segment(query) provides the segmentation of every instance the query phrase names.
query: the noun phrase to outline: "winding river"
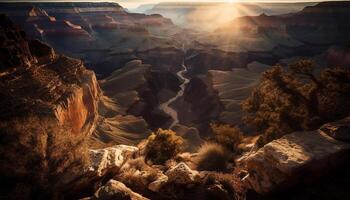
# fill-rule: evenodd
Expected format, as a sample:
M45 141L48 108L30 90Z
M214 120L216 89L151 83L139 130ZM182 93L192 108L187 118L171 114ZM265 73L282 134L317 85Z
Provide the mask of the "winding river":
M179 123L178 115L177 111L170 107L170 104L174 102L178 99L183 96L186 84L189 83L190 80L188 79L184 76L187 71L187 68L184 63L184 59L182 65L182 71L181 69L178 73L177 71L177 76L184 82L180 85L180 89L176 95L177 96L175 96L167 101L167 102L160 104L159 109L163 111L171 117L173 121L171 125L170 124L169 129L173 128L175 125Z

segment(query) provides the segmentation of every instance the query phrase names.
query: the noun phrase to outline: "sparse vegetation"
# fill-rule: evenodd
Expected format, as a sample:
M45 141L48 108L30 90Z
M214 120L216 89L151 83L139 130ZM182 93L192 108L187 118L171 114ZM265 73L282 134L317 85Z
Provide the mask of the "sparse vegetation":
M233 152L236 152L237 150L238 145L241 143L242 139L242 133L238 127L231 127L230 125L224 124L226 125L221 125L213 123L211 124L211 128L215 136L215 141L228 149Z
M158 174L158 170L153 168L146 164L144 159L143 157L139 157L137 158L128 160L122 167L116 179L122 182L136 192L145 193L147 192L147 188L148 184L156 180Z
M167 160L172 158L181 151L183 142L183 140L179 135L178 137L174 131L168 130L158 129L156 132L151 134L148 139L147 142L145 149L145 160L147 161L151 161L155 164L164 164Z
M248 113L244 118L245 122L255 127L257 131L263 134L265 143L294 131L301 130L312 130L317 128L324 123L342 118L350 114L350 72L344 69L336 68L323 70L318 77L313 73L314 65L310 60L301 60L289 66L289 70L284 69L280 66L276 66L269 70L263 73L261 82L257 88L252 92L251 96L242 103L243 110Z
M202 145L198 152L198 154L195 161L197 170L206 171L225 171L227 167L228 162L231 157L229 152L227 152L223 146L219 144L213 143L207 143L203 145Z

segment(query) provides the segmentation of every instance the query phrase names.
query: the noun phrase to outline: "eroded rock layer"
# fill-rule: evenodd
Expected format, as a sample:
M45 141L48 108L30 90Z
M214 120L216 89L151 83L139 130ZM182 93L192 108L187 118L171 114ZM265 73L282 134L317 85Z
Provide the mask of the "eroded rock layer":
M0 171L1 183L6 186L4 192L15 192L11 195L22 195L17 198L41 198L52 195L57 195L53 191L57 192L67 190L81 172L80 171L87 161L84 142L94 129L98 116L97 112L100 90L94 72L85 69L82 61L58 54L48 45L37 40L31 41L27 40L24 33L6 17L2 15L0 16L1 51L0 62L2 67L0 73L0 130L1 134L0 143L1 166ZM23 192L17 192L18 188L22 188ZM8 54L12 55L9 60Z

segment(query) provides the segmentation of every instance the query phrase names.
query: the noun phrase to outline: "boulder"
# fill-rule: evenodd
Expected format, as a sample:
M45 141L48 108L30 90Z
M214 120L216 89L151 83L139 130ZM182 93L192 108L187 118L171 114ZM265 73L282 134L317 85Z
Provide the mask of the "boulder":
M177 184L190 184L195 181L196 176L200 175L199 174L198 171L194 170L192 170L184 163L182 162L169 169L165 174L167 177L168 175L168 181Z
M160 173L157 179L157 180L154 181L148 185L148 189L154 192L158 192L162 186L163 187L168 181L168 177L162 173Z
M261 194L265 194L291 187L298 184L301 181L314 181L323 176L328 171L335 168L348 160L349 155L350 143L345 143L334 139L321 131L317 130L318 131L304 132L297 132L286 135L279 139L272 141L256 152L248 156L245 160L245 164L247 168L249 175L243 178L244 183L250 188Z
M113 179L109 181L105 185L98 189L92 197L85 199L96 200L142 200L146 200L148 199L139 194L134 192L129 188L127 187L122 183Z
M330 136L335 139L343 141L350 141L350 117L345 118L345 119L323 125L320 129L322 131Z
M88 171L95 172L97 176L101 177L102 176L106 173L111 173L112 171L119 170L122 165L125 161L128 156L137 151L138 151L138 148L136 147L124 145L118 145L116 146L103 149L94 150L90 150L90 157L91 163Z
M89 194L85 191L91 192L89 193L96 191L105 181L119 173L122 166L125 162L138 148L136 147L124 145L118 145L102 149L93 150L89 150L89 165L80 171L78 178L75 178L73 182L68 185L70 189L66 194L71 198L74 199L78 197L82 194L84 195ZM62 179L66 179L63 176ZM75 177L70 177L71 179Z

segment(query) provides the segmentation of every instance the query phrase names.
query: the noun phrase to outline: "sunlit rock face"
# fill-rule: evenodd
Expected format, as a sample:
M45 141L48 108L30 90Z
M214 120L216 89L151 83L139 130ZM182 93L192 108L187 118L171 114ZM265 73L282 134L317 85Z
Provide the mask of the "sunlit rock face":
M1 29L0 34L3 39L1 46L1 62L5 67L0 70L0 125L1 139L0 151L2 163L0 170L1 184L6 185L5 192L13 192L13 195L24 195L17 198L26 198L30 197L37 198L53 195L53 187L56 192L66 190L75 179L87 161L84 150L84 142L94 129L97 118L97 105L99 100L100 90L93 72L85 69L82 61L61 55L56 54L54 50L46 44L39 41L29 41L22 32L5 17L0 15ZM16 191L19 187L23 188L24 192ZM48 193L41 193L44 189ZM13 57L8 57L8 52Z
M308 132L298 132L286 135L279 139L272 141L256 152L246 158L245 163L248 170L249 174L244 180L247 185L252 189L261 194L267 194L286 190L291 191L294 187L295 191L302 189L302 185L312 182L315 183L319 180L324 181L324 176L327 177L332 171L341 171L349 164L348 159L349 159L350 143L335 139L340 137L338 135L344 134L344 130L348 125L348 119L337 122L326 124L319 130ZM329 183L330 186L335 183Z

